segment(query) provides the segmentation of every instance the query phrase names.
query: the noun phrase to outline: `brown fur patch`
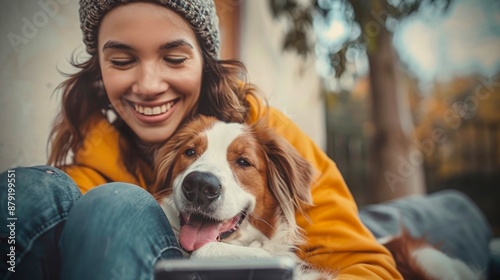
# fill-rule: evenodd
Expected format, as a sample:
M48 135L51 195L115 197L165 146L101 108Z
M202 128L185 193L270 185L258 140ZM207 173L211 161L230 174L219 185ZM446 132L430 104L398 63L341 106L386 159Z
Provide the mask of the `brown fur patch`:
M269 238L273 236L277 221L278 209L279 205L277 200L273 195L267 185L267 175L268 164L265 159L264 151L253 135L247 132L233 141L228 149L228 161L233 172L244 190L253 195L256 199L257 203L253 212L248 218L251 224ZM243 166L237 162L242 159L248 162L250 166Z
M434 278L430 277L426 271L418 264L413 254L414 251L420 249L428 247L433 247L423 238L414 238L407 230L403 228L402 233L398 236L383 244L391 253L395 259L397 268L405 280L435 280Z

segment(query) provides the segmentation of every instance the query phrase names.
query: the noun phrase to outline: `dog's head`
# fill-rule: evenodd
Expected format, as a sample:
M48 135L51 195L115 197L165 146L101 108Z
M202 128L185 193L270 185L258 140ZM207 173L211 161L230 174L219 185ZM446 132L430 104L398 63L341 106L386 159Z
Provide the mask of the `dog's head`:
M182 247L188 251L194 251L208 242L233 240L241 237L241 232L252 226L268 238L272 238L279 224L284 222L289 226L295 226L295 211L302 211L303 207L311 204L310 185L313 174L311 165L302 158L294 148L262 122L251 125L221 122L214 118L202 116L190 122L180 129L165 145L158 149L155 156L155 171L156 175L155 192L159 199L166 197L172 200L179 214L180 223L179 240Z

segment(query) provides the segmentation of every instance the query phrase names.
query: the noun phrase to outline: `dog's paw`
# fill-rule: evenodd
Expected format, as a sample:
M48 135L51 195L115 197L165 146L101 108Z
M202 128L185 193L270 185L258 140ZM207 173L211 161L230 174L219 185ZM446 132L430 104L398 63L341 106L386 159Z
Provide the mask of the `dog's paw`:
M219 242L211 242L206 244L191 254L191 258L197 259L220 258L242 259L247 258L269 258L272 256L269 252L259 248L254 248L246 247L235 245Z

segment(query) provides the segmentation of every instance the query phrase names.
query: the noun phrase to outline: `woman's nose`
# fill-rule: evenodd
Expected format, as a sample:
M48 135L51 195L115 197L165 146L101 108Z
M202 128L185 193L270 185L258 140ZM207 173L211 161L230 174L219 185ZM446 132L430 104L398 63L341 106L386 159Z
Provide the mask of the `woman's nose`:
M139 68L137 75L136 81L132 90L136 94L146 99L150 98L162 93L166 92L168 89L168 84L164 77L164 73L162 73L161 69L154 64L149 64Z

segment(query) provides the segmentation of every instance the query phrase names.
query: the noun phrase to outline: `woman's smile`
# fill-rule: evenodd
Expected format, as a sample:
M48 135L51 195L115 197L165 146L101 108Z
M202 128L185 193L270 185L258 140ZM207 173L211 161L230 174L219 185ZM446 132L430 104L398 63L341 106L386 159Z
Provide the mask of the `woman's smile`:
M141 114L148 116L152 116L161 115L165 113L171 109L175 104L178 99L173 99L175 100L165 102L165 103L158 105L151 105L145 104L143 105L129 101L130 104L134 107L135 111Z
M165 102L134 102L129 100L125 100L128 110L132 111L133 117L137 119L139 123L142 123L147 126L150 125L162 125L165 123L169 122L169 118L173 115L176 108L176 104L180 101L180 98L176 98ZM130 118L127 122L131 122Z

